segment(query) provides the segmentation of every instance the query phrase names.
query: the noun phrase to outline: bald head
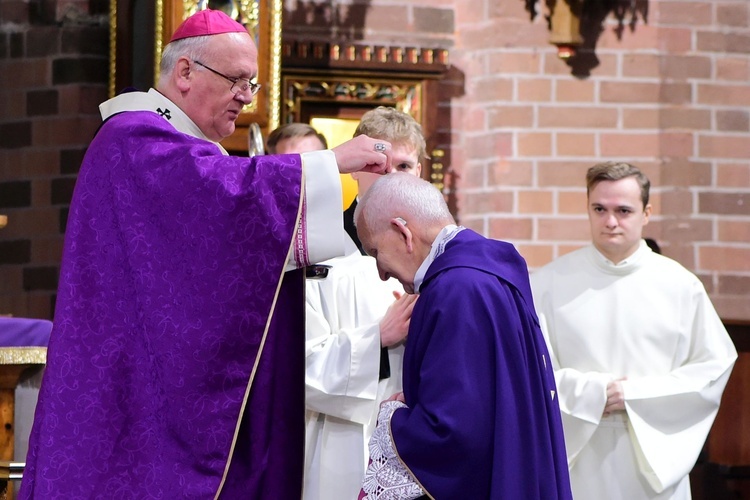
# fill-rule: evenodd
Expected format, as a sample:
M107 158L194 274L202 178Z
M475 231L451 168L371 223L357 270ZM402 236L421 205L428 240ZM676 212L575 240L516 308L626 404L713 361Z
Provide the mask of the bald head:
M414 279L417 271L430 252L432 243L445 226L455 223L441 192L430 183L410 174L399 172L394 172L378 179L360 199L354 214L358 234L366 252L376 258L379 274L383 281L393 276L400 281L408 293L414 293Z

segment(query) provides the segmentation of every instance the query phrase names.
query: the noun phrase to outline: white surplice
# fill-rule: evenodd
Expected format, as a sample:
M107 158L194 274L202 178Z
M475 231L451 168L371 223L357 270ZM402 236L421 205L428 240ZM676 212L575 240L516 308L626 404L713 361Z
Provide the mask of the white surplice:
M374 429L380 402L393 394L402 390L401 382L403 346L389 348L390 377L379 382L381 348L379 323L388 308L395 300L393 291L404 292L402 287L394 278L385 282L379 279L374 258L355 253L322 263L332 266L326 279L308 279L306 291L306 420L305 483L303 496L305 500L352 500L357 499L368 458L367 443Z
M701 450L714 419L737 353L701 282L677 262L652 252L644 242L632 256L615 266L591 245L561 257L532 274L531 281L535 304L553 361L563 422L573 493L576 499L690 499L689 474ZM622 382L626 410L603 418L607 382L624 376L628 379Z

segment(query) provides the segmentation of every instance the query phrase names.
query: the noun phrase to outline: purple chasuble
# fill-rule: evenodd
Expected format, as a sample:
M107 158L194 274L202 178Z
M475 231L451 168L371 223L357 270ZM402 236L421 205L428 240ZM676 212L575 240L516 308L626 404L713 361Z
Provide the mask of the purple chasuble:
M570 488L564 441L552 367L534 309L526 263L511 244L485 238L467 229L459 233L429 267L413 312L404 359L404 392L407 408L395 410L390 423L393 440L399 456L429 496L438 499L476 499L547 500L572 498Z
M301 272L292 272L279 287L299 213L302 176L299 155L246 158L223 156L213 143L177 132L166 120L151 112L127 112L106 121L88 149L77 180L68 220L54 323L19 498L197 498L300 498L304 434L304 328Z

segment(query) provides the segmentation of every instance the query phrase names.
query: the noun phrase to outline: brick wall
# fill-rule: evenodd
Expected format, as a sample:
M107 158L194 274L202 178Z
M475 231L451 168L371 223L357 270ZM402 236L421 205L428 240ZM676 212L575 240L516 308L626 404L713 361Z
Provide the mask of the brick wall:
M76 176L85 149L99 123L97 104L105 99L108 74L107 50L108 30L101 17L89 15L87 2L82 2L35 3L0 0L0 214L8 215L8 225L0 231L0 313L37 318L52 318L66 216Z
M458 186L458 213L463 223L491 237L514 241L533 268L590 241L585 211L584 171L597 161L614 159L632 162L646 171L655 186L653 200L655 215L645 234L658 240L665 253L699 274L723 317L750 319L750 160L750 3L745 0L686 1L666 0L637 3L649 9L626 13L621 23L611 14L604 20L602 34L580 54L580 60L567 63L557 57L555 47L547 43L548 32L541 16L532 21L522 2L457 2L456 43L450 60L464 73L465 95L453 101L453 164Z
M750 3L745 0L669 0L592 2L601 6L621 6L620 17L602 7L583 26L587 39L578 57L567 62L558 58L556 48L548 43L549 33L543 11L532 17L524 0L376 0L369 2L338 2L335 8L318 3L289 1L284 35L351 37L373 43L412 44L450 47L451 71L443 83L440 131L449 150L451 194L460 222L490 237L513 241L534 268L589 242L584 181L585 169L602 160L626 160L642 168L652 180L655 214L645 233L659 242L664 252L700 276L724 318L750 319L747 303L750 296L750 84ZM355 12L364 25L357 29L344 30L342 12ZM305 24L311 19L326 20L315 28ZM544 9L544 2L537 2L536 9Z
M591 12L587 39L578 57L567 62L557 57L556 48L548 43L549 33L544 15L531 16L523 0L413 0L394 3L376 0L357 7L366 10L364 29L355 32L369 42L441 44L451 47L452 70L443 83L442 116L448 119L439 125L450 151L451 188L460 222L486 235L515 242L533 269L589 241L584 182L585 169L600 161L613 159L633 162L652 178L655 214L645 233L659 241L665 253L699 274L724 318L750 319L750 206L750 3L745 0L653 0L646 2L618 2L623 7L634 5L635 11Z
M286 0L285 35L391 44L450 48L451 71L442 83L438 117L439 136L450 161L449 193L461 222L489 236L514 242L533 268L588 242L583 176L587 168L600 160L627 160L641 167L653 180L655 214L646 234L657 239L667 254L701 276L723 318L750 319L750 157L750 3L745 0L657 0L618 3L623 6L636 5L637 12L625 12L621 22L611 13L591 25L586 47L570 64L557 58L543 15L530 16L526 0L355 0L334 2ZM81 155L97 125L96 103L106 98L106 27L38 22L33 16L63 17L81 2L34 3L0 0L0 212L10 216L10 225L0 231L0 311L35 317L50 317L66 207ZM55 5L53 14L32 12L37 5Z

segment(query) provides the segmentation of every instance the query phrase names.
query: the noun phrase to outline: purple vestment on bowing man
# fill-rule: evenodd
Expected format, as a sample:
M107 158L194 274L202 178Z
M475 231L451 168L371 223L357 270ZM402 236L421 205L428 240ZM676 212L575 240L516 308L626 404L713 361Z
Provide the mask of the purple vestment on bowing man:
M510 244L485 238L467 229L460 232L429 267L413 312L404 360L404 392L407 408L395 410L391 422L392 437L399 456L431 497L438 499L478 499L547 500L572 498L563 435L552 367L534 309L525 261Z
M222 156L215 144L177 132L166 120L151 112L127 112L107 120L89 147L79 174L69 214L53 330L49 343L48 360L36 411L20 498L212 498L221 491L221 498L300 498L304 433L304 331L301 271L286 277L274 307L274 300L294 233L300 202L302 175L299 155L245 158ZM271 327L263 343L267 323L272 315Z

